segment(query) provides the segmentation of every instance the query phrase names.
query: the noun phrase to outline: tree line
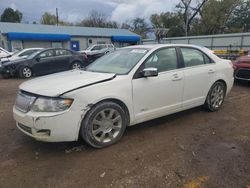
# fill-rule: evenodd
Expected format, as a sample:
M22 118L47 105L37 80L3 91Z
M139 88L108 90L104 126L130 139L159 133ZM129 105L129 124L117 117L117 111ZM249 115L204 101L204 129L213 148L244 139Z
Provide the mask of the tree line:
M40 23L50 25L76 26L110 28L118 28L127 29L140 35L144 38L147 38L148 33L156 32L160 29L165 29L167 30L162 37L176 37L192 35L204 35L228 33L246 32L250 32L250 0L180 0L173 11L164 12L151 15L149 19L138 17L120 24L114 21L111 21L105 14L92 10L86 18L79 22L75 23L67 22L61 19L57 19L57 16L46 11L41 17ZM1 15L1 22L12 22L21 23L23 15L19 10L14 10L11 8L6 8ZM32 23L36 25L36 22Z

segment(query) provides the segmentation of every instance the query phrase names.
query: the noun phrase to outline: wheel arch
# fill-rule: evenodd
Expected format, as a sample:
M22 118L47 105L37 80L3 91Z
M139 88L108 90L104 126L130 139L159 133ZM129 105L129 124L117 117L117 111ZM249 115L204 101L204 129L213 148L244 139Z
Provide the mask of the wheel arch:
M101 100L94 104L92 105L94 106L100 103L105 102L113 102L121 106L124 110L127 116L128 120L128 125L130 122L130 112L127 106L122 100L115 98L109 98Z
M130 114L129 110L127 106L122 100L115 98L106 98L94 103L95 104L89 104L87 105L88 109L86 112L86 113L83 118L82 118L80 122L81 122L79 127L78 130L78 135L77 139L81 138L80 133L81 126L82 120L83 122L86 117L87 113L89 113L90 109L99 104L105 102L113 102L121 106L124 110L127 116L127 121L128 121L127 123L129 126L130 122Z
M18 76L20 76L20 71L21 69L26 67L30 69L32 73L32 77L33 76L35 72L34 71L33 67L29 65L25 64L23 64L16 67L17 72L16 70L17 77Z
M213 84L213 86L216 82L220 82L224 84L226 88L226 92L227 90L227 84L225 80L223 79L220 79L216 80Z
M80 60L78 59L74 59L70 62L69 66L70 64L70 69L72 69L74 63L78 63L82 66L80 67L84 67L84 63Z

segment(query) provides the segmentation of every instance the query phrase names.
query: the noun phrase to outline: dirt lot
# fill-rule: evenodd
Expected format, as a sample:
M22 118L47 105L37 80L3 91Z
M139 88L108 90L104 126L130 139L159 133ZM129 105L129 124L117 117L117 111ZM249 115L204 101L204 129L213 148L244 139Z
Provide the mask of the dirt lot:
M111 147L99 150L93 149L85 145L82 141L71 143L42 143L25 136L15 127L15 123L12 117L12 110L18 85L24 80L9 79L0 79L0 162L0 187L108 187L181 187L194 188L198 187L221 188L250 188L250 84L236 84L219 112L209 113L200 108L190 110L158 119L132 127L127 130L122 140L117 144Z

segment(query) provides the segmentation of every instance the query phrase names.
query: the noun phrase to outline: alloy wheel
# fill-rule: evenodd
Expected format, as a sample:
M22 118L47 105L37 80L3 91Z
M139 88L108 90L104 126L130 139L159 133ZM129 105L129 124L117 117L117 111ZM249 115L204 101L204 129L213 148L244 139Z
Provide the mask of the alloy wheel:
M32 72L30 68L26 67L22 69L24 70L22 72L24 77L27 78L31 77L32 76Z
M72 65L72 69L81 69L81 65L79 63L75 63Z
M219 108L222 104L224 100L224 89L223 85L220 84L216 84L212 90L210 96L210 105L215 109Z
M107 143L110 142L118 136L122 127L122 120L121 115L117 110L113 109L109 108L111 109L105 109L99 112L94 118L92 122L92 134L96 141L103 143Z

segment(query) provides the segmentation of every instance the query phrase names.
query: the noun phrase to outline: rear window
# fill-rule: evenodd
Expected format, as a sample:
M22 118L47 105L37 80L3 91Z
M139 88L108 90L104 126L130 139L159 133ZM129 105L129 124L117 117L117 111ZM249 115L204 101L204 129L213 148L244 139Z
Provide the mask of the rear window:
M196 49L192 48L181 48L181 51L183 56L185 67L190 67L202 65L212 63L212 61L207 55L200 51Z

